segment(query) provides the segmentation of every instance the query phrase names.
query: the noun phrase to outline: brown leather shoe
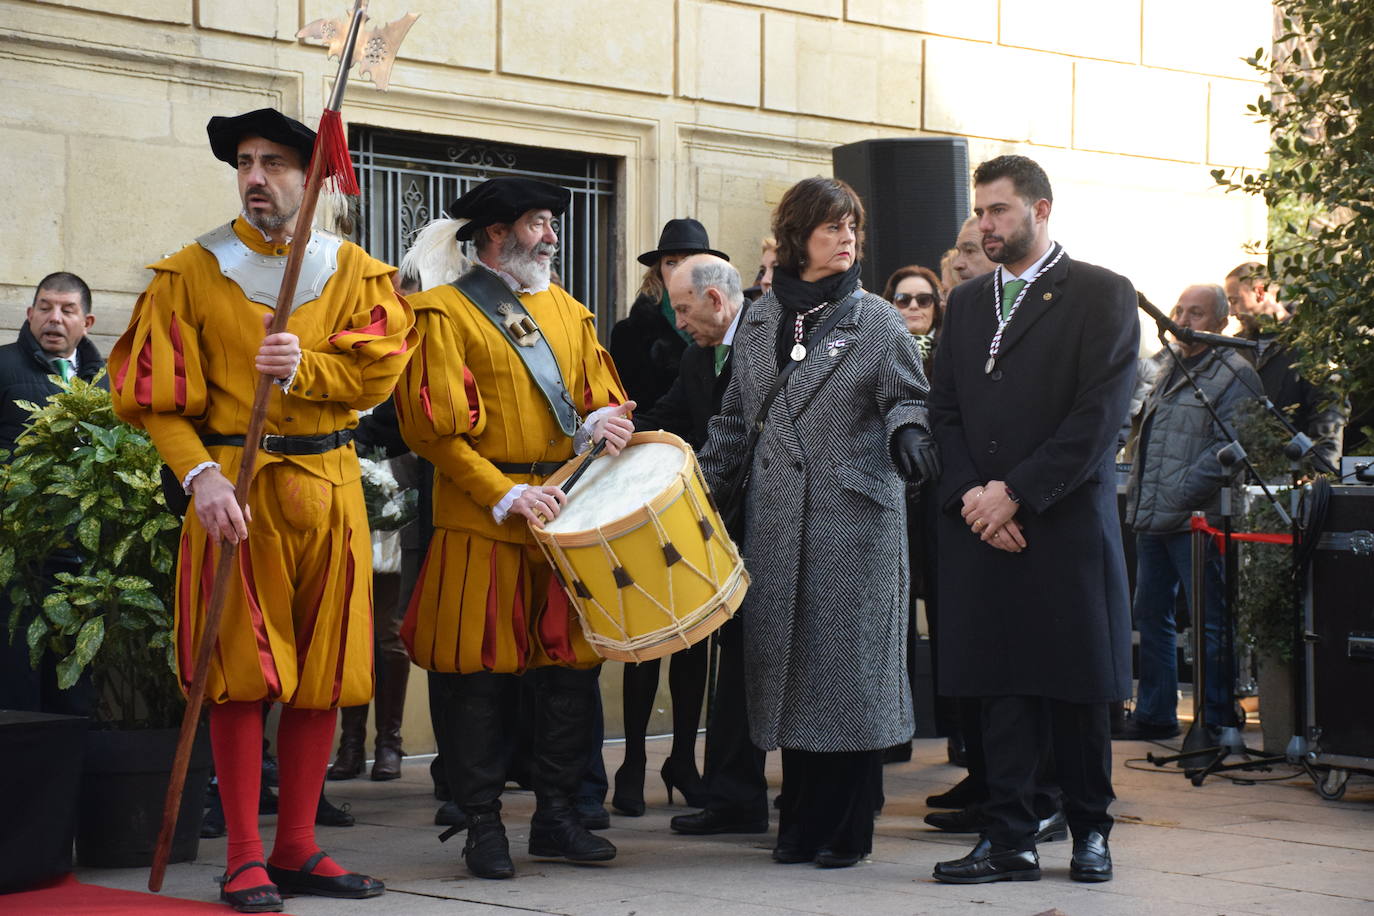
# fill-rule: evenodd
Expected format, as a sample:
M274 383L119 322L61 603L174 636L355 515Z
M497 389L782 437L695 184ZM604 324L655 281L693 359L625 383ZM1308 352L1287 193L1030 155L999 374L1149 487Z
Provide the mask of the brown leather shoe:
M365 769L364 746L368 708L366 704L360 706L346 707L340 713L340 739L338 751L334 762L329 768L326 775L329 780L346 780L361 776Z

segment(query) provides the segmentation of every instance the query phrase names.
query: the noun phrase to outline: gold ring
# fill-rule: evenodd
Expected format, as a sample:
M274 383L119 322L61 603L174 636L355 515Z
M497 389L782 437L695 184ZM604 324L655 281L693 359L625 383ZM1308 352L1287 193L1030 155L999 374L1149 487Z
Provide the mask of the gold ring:
M975 524L976 530L981 531L987 527L987 523L983 520L978 520Z

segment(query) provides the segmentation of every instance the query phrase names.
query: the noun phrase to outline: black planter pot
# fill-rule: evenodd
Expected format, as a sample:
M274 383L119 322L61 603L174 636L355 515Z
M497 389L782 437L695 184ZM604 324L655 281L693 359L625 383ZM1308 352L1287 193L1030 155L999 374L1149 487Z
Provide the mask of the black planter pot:
M75 851L79 865L99 867L145 867L151 864L162 819L162 811L178 734L177 728L133 731L95 730L88 732L84 768L79 796ZM211 759L208 732L202 727L194 743L171 850L170 863L195 860Z
M82 746L88 720L80 717L0 710L0 794L3 799L5 828L0 828L0 894L23 890L38 885L71 871L71 854L77 794L82 762Z

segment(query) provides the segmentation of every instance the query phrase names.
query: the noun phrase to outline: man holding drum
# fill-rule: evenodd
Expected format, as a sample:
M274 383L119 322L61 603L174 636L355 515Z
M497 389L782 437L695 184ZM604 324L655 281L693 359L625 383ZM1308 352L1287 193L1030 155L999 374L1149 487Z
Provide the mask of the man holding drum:
M558 240L552 222L569 204L568 190L535 180L497 177L468 191L424 231L457 254L457 242L472 240L479 261L458 278L411 297L422 339L397 390L398 419L407 443L435 466L433 539L402 630L416 664L444 676L449 693L442 751L453 796L467 816L466 863L476 877L509 878L515 873L499 811L505 772L506 723L501 700L519 674L537 676L532 775L537 802L528 840L531 856L602 862L616 856L613 844L584 830L573 807L596 714L598 657L588 644L528 527L556 517L567 497L541 482L575 453L604 438L608 453L617 455L633 431L625 395L609 355L598 343L592 314L549 279Z

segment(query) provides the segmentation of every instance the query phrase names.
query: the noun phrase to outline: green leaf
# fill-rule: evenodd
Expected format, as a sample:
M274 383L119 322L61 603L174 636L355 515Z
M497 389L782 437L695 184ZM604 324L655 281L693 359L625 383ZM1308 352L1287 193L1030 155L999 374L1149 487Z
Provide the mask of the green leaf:
M100 550L100 518L93 516L87 516L81 520L77 527L77 537L82 546L88 550L94 552Z

